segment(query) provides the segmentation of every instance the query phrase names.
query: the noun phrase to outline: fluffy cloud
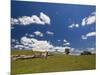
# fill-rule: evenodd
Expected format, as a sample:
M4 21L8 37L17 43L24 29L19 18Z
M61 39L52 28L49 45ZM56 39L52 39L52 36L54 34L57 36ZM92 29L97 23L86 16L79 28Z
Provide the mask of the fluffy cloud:
M14 48L19 49L21 49L25 46L21 45L15 45Z
M32 49L35 50L40 50L44 51L47 50L51 50L49 49L54 47L48 42L46 41L39 41L35 43L34 46L36 46Z
M90 25L96 22L96 16L95 12L92 12L90 16L83 18L82 22L82 26L89 25Z
M68 28L79 28L79 24L74 24L74 23L70 25L69 24Z
M42 11L40 14L40 18L42 21L43 22L47 24L50 24L50 20L49 16L45 15Z
M32 41L36 41L38 40L28 38L26 37L22 37L20 41L21 41L21 44L25 45L23 46L28 46L33 44L34 42Z
M24 16L17 18L11 18L11 25L19 25L17 24L21 25L25 25L36 24L46 25L44 24L50 24L50 17L45 14L42 12L40 12L40 17L39 17L36 15L28 16Z
M64 39L63 42L67 42L68 41Z
M47 34L51 35L55 34L54 33L50 31L46 31Z
M91 32L86 35L87 37L96 36L96 32Z
M87 39L86 35L81 35L82 40L83 39Z
M40 51L47 51L45 50L50 51L52 52L53 51L59 50L57 51L64 52L65 50L65 48L70 48L68 47L54 46L51 44L49 44L51 43L45 40L38 40L34 38L29 38L25 36L20 39L20 44L13 45L15 46L11 48L18 49L23 49L27 50Z
M33 33L37 36L43 37L43 33L40 32L40 31L36 31Z
M66 45L64 46L69 45L71 45L69 44L71 43L67 42L62 45Z
M44 40L38 40L33 38L29 38L25 36L20 39L20 44L17 44L13 45L13 43L11 48L14 49L12 48L17 49L23 49L27 50L40 51L47 51L45 50L50 51L53 49L53 45L51 45L48 41Z
M28 48L29 47L30 49L30 46L33 51L37 50L35 51L40 51L51 50L49 49L53 48L53 44L52 46L48 41L40 40L42 41L32 38L22 37L21 40L21 44L25 46L24 48L27 47Z
M83 39L87 39L89 37L96 36L96 32L90 32L85 35L82 35L81 38Z
M11 23L12 25L17 24L19 24L19 20L17 19L11 18Z
M20 24L23 25L28 25L33 23L37 24L41 24L44 25L45 23L40 20L38 16L34 15L30 16L32 17L27 16L23 16L19 18L18 19Z
M66 40L65 39L63 40L64 44L62 45L67 46L71 44Z

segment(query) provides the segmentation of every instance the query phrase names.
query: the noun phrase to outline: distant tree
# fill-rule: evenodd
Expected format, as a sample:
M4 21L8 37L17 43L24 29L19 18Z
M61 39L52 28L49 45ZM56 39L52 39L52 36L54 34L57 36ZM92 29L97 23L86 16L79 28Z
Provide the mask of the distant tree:
M88 51L84 51L80 54L83 55L91 55L92 53Z
M69 49L65 48L65 54L69 54L70 53Z

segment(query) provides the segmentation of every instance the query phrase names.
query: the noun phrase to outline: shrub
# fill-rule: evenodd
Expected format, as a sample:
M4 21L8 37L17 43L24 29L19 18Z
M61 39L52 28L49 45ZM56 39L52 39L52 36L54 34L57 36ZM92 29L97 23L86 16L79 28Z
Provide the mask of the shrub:
M80 54L83 55L91 55L92 53L88 51L84 51Z
M65 50L65 54L69 54L70 53L69 49L66 48Z

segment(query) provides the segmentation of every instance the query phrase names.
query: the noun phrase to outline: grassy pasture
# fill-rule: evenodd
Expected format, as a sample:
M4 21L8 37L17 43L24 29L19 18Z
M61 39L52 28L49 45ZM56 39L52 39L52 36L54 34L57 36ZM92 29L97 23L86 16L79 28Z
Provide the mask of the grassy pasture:
M14 61L10 62L12 63L11 66L11 75L21 74L36 73L51 72L67 71L83 70L88 70L95 69L96 67L96 58L95 60L96 56L94 55L85 55L75 56L60 54L56 55L58 54L51 56L46 57L48 58L47 59L43 58L37 58L29 59L19 60L21 59ZM13 50L15 51L11 51L11 55L23 54L27 55L31 55L35 52L29 51L23 51Z

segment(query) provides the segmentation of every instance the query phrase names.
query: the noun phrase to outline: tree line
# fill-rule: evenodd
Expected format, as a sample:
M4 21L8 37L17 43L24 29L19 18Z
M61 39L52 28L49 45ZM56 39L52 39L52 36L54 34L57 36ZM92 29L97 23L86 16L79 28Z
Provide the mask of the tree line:
M93 54L89 51L83 51L83 52L79 54L81 55L91 55ZM67 49L65 49L65 53L67 56L70 52L70 49L65 48Z

